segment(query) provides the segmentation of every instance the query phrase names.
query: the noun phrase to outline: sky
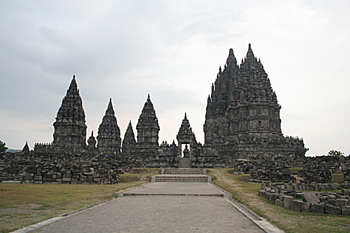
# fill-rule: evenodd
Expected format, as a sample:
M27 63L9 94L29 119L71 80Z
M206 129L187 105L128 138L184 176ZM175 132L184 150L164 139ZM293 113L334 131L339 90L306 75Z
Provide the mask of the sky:
M323 155L333 148L350 155L350 76L350 1L332 0L258 0L254 1L218 0L179 0L175 1L153 0L102 0L98 1L82 0L30 0L4 1L0 2L0 80L1 84L0 99L0 138L10 149L22 149L27 140L31 150L36 142L47 143L52 142L53 122L73 76L75 75L83 102L86 117L87 139L93 130L95 135L111 97L122 139L130 119L136 136L136 123L149 93L154 104L160 127L159 143L166 140L169 144L175 139L185 113L199 142L204 143L203 125L205 118L206 100L220 66L224 66L231 47L239 63L246 54L250 42L256 57L261 59L281 106L282 134L302 137L310 155Z

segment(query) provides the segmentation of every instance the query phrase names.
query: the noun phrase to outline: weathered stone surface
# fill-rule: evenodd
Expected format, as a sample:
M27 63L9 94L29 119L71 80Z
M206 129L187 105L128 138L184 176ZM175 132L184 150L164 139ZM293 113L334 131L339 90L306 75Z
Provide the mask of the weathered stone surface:
M97 140L98 142L97 147L98 151L104 154L115 155L120 153L121 140L120 135L120 131L115 114L112 103L112 100L110 99L107 109L100 125L99 124Z
M313 203L319 203L320 201L321 200L317 197L315 192L311 191L303 193L302 193L301 197L304 202Z
M53 125L54 127L53 141L52 144L35 144L35 151L52 151L52 150L68 152L73 152L85 149L86 145L86 131L87 127L85 123L85 113L82 104L82 100L80 96L75 77L74 75L68 90L65 97L63 98L61 106L58 111L57 115L56 120Z
M350 206L342 206L342 215L349 216L350 216Z
M327 203L332 205L335 206L336 206L336 196L331 194L332 195L328 195L327 198Z
M289 196L285 196L284 199L284 205L283 207L288 209L292 209L292 202L294 198L295 197Z
M311 204L312 203L303 202L301 205L301 212L309 212L309 211Z
M96 140L93 134L93 130L91 133L91 135L88 140L88 146L90 150L90 151L94 151L96 147Z
M239 66L231 48L224 70L219 69L216 80L212 87L211 95L207 98L206 118L204 126L205 140L205 145L217 149L219 153L228 154L232 154L238 158L255 157L259 157L265 154L274 155L281 154L287 156L304 156L306 151L304 144L302 139L283 136L281 131L280 106L277 101L276 93L272 89L269 79L260 61L255 58L250 44L245 58Z
M287 187L287 191L294 191L294 186L290 184L287 184L286 187Z
M270 198L270 201L274 203L276 199L279 199L279 194L277 193L270 193L269 200Z
M325 212L325 204L326 203L322 202L318 204L316 203L312 203L310 207L310 212L324 214Z
M291 208L289 208L295 211L300 212L302 211L302 208L303 202L298 200L292 200L291 204Z
M134 132L132 126L131 121L130 121L124 135L124 138L122 144L122 150L123 154L129 154L131 153L131 149L135 147L136 143Z
M348 204L348 200L346 199L336 199L336 206L341 208L342 207L347 205Z
M282 207L283 207L284 203L282 200L278 199L275 200L275 205Z
M326 204L325 207L325 213L337 215L342 213L342 208L338 207L328 204Z
M183 154L181 153L182 145L185 144L187 148L187 144L188 145L191 147L187 149L189 153L189 157L190 157L194 154L190 152L194 151L191 149L198 144L197 143L197 142L194 134L191 127L188 118L187 120L187 116L186 112L184 118L182 121L180 128L176 137L178 142L179 152L179 154Z
M31 151L32 152L13 153L0 154L0 182L5 181L17 180L22 183L68 183L66 184L75 183L79 184L86 183L94 183L92 176L97 176L103 178L103 183L108 184L112 184L117 183L119 179L118 172L118 167L124 166L126 169L128 166L123 159L117 159L119 160L103 157L93 157L89 154L72 156L68 154L50 154L50 156ZM16 171L10 177L9 173L12 167L17 167Z
M159 130L160 130L157 117L153 106L153 103L151 102L150 95L149 94L147 100L145 103L140 116L139 117L138 122L136 127L137 131L137 146L140 147L153 147L157 148L159 146L158 142L159 138Z

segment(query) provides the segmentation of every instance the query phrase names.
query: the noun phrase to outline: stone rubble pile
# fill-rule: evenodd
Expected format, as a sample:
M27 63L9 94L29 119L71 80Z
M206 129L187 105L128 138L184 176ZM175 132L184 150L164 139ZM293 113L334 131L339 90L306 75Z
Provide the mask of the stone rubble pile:
M314 182L319 183L328 183L332 181L332 173L344 173L344 181L350 181L350 163L350 157L338 157L328 156L308 157L301 158L289 157L275 157L270 158L250 159L252 160L244 159L236 160L233 165L235 174L243 173L246 174L251 174L250 181L255 182L271 181L274 182L288 182L290 181L295 182L297 181L305 183L310 183ZM291 172L289 168L293 168L294 167L300 167L302 170Z
M330 214L350 216L350 200L349 193L350 183L334 184L322 184L318 183L304 184L299 183L294 185L290 183L272 184L271 182L261 183L262 189L258 191L259 196L266 198L276 205L285 208L299 212L310 212L324 214ZM332 190L343 190L340 192L336 192Z
M123 170L132 168L129 161L121 160L117 162L116 158L99 156L100 157L91 157L87 155L77 155L73 156L69 155L52 155L48 156L44 154L40 155L31 152L29 153L0 153L0 182L34 183L35 184L47 183L68 184L111 184L118 183L119 179L119 174L123 173ZM122 165L125 169L120 169Z

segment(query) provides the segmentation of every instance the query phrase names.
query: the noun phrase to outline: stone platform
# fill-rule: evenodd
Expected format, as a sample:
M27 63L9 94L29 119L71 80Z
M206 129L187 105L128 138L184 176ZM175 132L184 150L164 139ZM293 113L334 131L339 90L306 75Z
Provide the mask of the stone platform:
M204 169L186 168L166 168L161 170L161 174L195 174L206 175L206 170Z
M210 183L212 181L210 176L206 175L206 170L204 169L181 168L178 169L172 168L168 169L162 169L161 175L156 175L152 177L151 182L208 182Z

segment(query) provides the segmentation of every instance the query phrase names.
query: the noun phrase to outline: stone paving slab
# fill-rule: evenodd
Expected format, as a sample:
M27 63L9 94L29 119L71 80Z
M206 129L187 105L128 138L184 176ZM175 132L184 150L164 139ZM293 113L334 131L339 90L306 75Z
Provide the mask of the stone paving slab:
M224 194L210 183L196 182L155 182L153 183L149 183L128 191L124 192L124 194L131 194L129 193L138 194L144 194L173 195L213 195Z
M148 183L124 192L124 195L102 204L76 212L21 229L18 232L22 233L27 232L65 232L69 233L92 232L201 232L213 232L217 233L224 232L253 232L269 232L278 233L282 232L269 223L265 220L258 217L253 218L229 199L222 197L214 196L225 193L225 197L229 194L212 184L208 183L197 183L193 182L173 183L160 182L158 183ZM132 193L149 194L151 195L145 195L127 196L126 193Z
M34 232L48 232L52 233L65 232L69 233L92 232L191 232L214 232L218 233L223 232L238 232L242 233L247 232L265 232L233 207L226 199L221 197L199 196L126 196L118 198L106 203L85 211L73 215L39 229Z

